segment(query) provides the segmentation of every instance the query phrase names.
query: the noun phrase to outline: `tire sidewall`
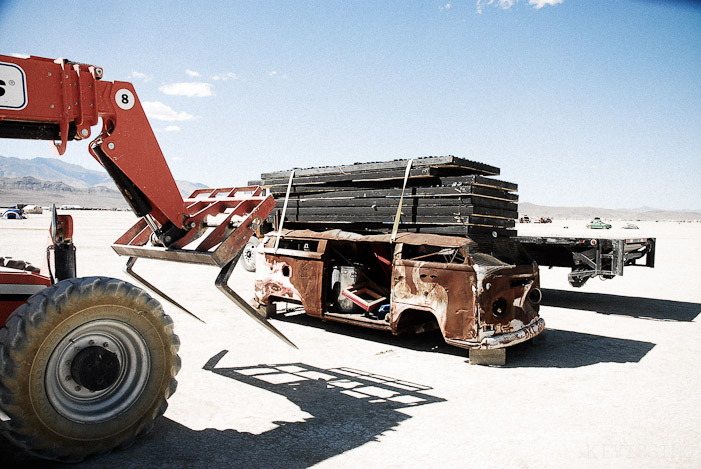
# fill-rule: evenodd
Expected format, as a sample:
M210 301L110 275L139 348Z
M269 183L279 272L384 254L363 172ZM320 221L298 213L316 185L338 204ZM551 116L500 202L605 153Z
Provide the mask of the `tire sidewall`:
M27 339L23 350L12 350L25 358L32 357L30 366L20 366L16 378L18 393L28 396L30 408L22 410L22 419L29 428L41 429L37 445L60 452L62 447L70 446L72 451L91 453L111 450L115 446L134 437L153 421L166 398L173 373L177 350L173 350L170 340L172 331L165 327L162 318L164 314L159 303L142 290L127 283L115 279L96 278L66 280L48 288L44 298L52 298L50 302L45 300L43 320L39 325L36 320L26 328ZM66 418L54 409L49 400L46 387L46 374L55 371L46 369L52 354L63 338L82 325L99 320L121 321L137 331L147 346L150 357L149 375L142 391L122 413L99 423L79 423Z

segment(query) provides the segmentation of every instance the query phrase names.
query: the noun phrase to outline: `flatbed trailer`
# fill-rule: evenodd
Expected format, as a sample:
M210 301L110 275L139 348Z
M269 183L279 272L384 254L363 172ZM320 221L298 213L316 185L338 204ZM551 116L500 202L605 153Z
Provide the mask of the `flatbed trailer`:
M609 279L623 275L625 266L636 266L654 267L655 261L655 249L656 239L647 237L629 238L581 237L535 236L518 236L513 239L521 244L540 266L559 267L568 267L572 269L568 276L569 283L575 287L581 287L589 279L597 276L603 279Z

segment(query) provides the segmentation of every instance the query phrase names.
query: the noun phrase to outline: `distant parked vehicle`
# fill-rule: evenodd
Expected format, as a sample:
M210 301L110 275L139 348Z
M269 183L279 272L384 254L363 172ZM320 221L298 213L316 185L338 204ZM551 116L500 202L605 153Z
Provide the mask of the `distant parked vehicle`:
M21 210L23 214L42 214L43 210L41 206L35 205L27 205L21 208Z
M527 215L523 215L525 216L520 217L519 222L520 223L530 223L530 219Z
M587 223L587 228L594 229L611 229L613 225L603 222L599 217L595 217L588 225Z
M639 227L638 226L634 224L629 223L622 227L624 229L639 229Z
M0 218L7 219L25 219L22 215L20 210L16 209L7 209L6 211L2 212L1 213Z

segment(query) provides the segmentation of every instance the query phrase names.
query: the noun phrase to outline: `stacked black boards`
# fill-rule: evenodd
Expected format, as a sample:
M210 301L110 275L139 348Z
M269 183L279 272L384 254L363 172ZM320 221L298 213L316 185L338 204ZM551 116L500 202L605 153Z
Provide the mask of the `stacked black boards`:
M388 233L392 231L396 214L402 201L398 231L466 236L470 235L515 236L515 221L517 217L517 185L493 178L499 174L500 168L452 156L434 156L413 159L406 179L407 160L300 169L294 169L282 227L293 229L309 229L317 231L336 229L361 233ZM260 185L270 190L277 202L273 216L275 229L280 226L289 182L292 170L261 174L261 181L250 181L251 185Z

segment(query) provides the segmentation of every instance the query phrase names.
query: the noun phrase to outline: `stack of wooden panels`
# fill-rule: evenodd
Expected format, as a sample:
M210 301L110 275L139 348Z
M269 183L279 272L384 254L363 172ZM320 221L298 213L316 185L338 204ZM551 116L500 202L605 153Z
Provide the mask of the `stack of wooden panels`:
M414 159L406 182L399 225L400 231L456 235L495 234L502 236L515 236L515 221L517 217L517 185L490 177L498 175L500 168L451 156ZM317 230L338 229L364 233L391 232L401 197L408 160L396 160L388 162L359 164L294 170L284 224L285 228ZM291 171L261 174L262 180L249 182L268 188L277 200L277 206L274 215L279 224L286 195Z

